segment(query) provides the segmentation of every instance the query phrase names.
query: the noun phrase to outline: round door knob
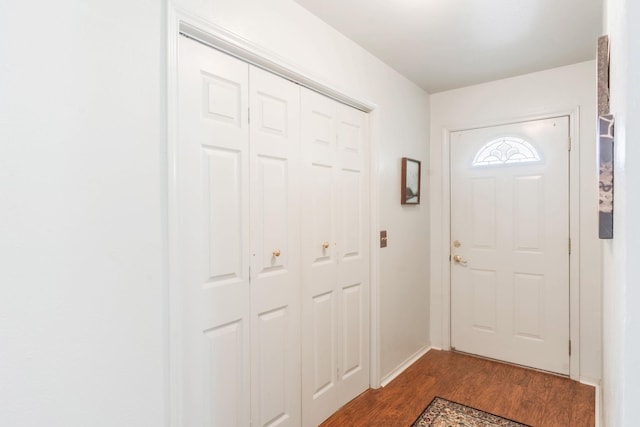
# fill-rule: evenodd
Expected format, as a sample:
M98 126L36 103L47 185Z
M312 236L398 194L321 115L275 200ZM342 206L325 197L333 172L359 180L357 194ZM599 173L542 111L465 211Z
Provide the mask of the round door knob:
M281 255L281 251L279 249L275 249L272 254L273 254L274 257L279 257Z
M323 249L328 249L330 245L329 244L328 242L324 242L322 245Z
M453 258L454 262L459 263L462 265L466 265L467 263L467 262L462 256L458 255L454 255Z

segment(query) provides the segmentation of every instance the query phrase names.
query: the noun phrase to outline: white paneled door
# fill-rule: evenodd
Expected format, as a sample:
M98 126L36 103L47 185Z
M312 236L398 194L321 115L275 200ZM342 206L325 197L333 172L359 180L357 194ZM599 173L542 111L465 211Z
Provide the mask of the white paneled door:
M300 219L299 183L300 159L300 92L298 86L189 39L180 38L179 141L176 156L177 201L179 222L179 280L181 302L180 391L181 426L299 426L301 421L300 374Z
M178 283L181 301L180 348L180 426L247 426L250 420L250 325L249 248L249 184L248 65L189 39L181 37L179 45L179 138L176 155L176 170L179 243L177 254L179 260Z
M228 426L284 427L315 426L369 386L369 233L367 115L195 41L181 37L179 45L179 82L178 141L175 154L176 258L176 302L172 301L172 327L180 342L175 344L176 378L179 426L213 427Z
M302 137L304 188L302 198L302 384L303 426L315 426L369 386L369 297L368 184L366 163L368 158L366 115L309 90L302 89Z
M569 374L569 117L559 117L451 133L451 345L457 350L563 374Z
M300 152L300 88L296 85L258 68L250 67L250 118L251 232L251 293L252 425L259 427L299 427L301 422L300 371L300 207L299 188Z

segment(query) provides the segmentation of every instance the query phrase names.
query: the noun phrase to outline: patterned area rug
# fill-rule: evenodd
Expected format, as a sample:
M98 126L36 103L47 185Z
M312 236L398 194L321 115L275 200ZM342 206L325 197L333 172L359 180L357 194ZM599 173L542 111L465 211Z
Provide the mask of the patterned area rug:
M452 426L467 427L530 427L530 426L504 418L438 397L435 397L419 417L412 425L412 427L448 427Z

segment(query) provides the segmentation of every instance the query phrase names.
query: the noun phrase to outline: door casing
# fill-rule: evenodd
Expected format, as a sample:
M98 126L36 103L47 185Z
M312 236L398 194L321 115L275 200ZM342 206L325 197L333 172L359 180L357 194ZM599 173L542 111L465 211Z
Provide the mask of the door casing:
M569 129L571 144L571 150L569 154L569 178L570 182L569 195L569 231L572 247L569 263L569 334L571 343L570 366L570 379L579 380L580 376L579 366L580 358L579 301L580 261L580 217L579 194L580 183L579 146L579 127L580 111L578 106L573 109L556 111L541 115L507 118L493 122L489 122L448 127L442 130L442 156L440 160L442 173L442 218L441 229L444 230L440 248L442 263L431 267L441 269L442 285L441 301L433 301L441 304L441 337L442 349L451 350L451 280L449 254L450 256L451 227L450 214L451 191L450 158L451 134L455 132L543 119L547 119L565 116L569 116Z

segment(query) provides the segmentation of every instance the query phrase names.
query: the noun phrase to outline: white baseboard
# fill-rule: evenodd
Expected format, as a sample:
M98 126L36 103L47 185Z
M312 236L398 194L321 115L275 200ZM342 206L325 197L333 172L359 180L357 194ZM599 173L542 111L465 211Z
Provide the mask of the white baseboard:
M385 387L387 385L405 370L414 363L421 357L427 353L432 348L429 346L425 346L415 353L404 362L397 367L390 373L382 378L381 383L381 387Z

